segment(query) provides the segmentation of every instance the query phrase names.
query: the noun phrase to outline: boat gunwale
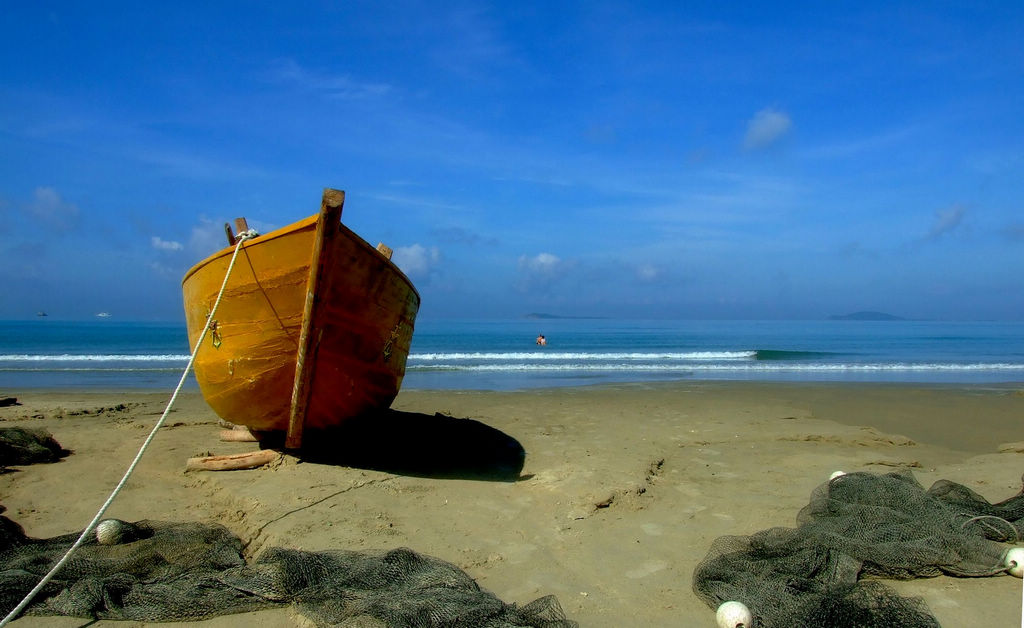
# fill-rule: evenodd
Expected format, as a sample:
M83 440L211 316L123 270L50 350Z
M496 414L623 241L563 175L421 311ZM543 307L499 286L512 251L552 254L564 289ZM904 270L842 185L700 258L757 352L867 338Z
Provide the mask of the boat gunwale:
M338 236L350 235L356 244L364 247L374 254L392 270L409 288L417 298L417 302L421 301L420 294L412 282L399 267L368 242L340 221ZM308 217L267 233L259 235L252 239L243 242L241 249L246 249L293 233L316 223L319 215L315 214ZM232 254L235 246L229 246L214 253L195 264L187 271L182 280L182 287L195 274L214 261Z

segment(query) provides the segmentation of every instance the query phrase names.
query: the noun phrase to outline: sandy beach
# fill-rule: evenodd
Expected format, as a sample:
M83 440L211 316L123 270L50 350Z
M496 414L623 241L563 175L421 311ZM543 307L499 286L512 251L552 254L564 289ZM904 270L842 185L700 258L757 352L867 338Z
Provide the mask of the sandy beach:
M333 443L303 457L288 455L261 469L225 472L183 472L189 456L255 451L258 444L220 442L218 419L196 392L183 394L136 473L106 516L130 520L202 521L222 523L244 540L249 558L274 545L308 550L409 548L454 563L504 601L524 604L547 594L556 595L569 618L588 628L620 626L714 626L714 613L691 592L692 571L719 535L747 535L772 526L792 526L811 492L835 470L885 472L909 468L925 487L942 478L960 482L996 503L1020 492L1024 455L1006 444L1023 442L1024 386L976 386L701 382L504 392L405 391L386 418L361 430L351 443ZM44 427L72 454L58 463L23 466L0 476L0 496L9 516L34 537L50 537L82 529L112 489L162 411L168 392L65 392L0 390L0 396L16 396L21 405L0 408L0 427ZM888 583L904 594L922 597L943 626L1016 625L1021 616L1021 580L1004 576L972 579L938 578ZM291 626L304 621L291 609L212 618L208 626ZM66 617L26 617L12 625L62 627L113 624Z

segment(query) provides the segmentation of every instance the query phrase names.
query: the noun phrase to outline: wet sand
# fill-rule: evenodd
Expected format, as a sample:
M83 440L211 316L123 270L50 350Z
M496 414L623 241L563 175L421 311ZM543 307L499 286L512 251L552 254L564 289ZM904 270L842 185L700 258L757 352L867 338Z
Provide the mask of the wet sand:
M108 518L220 522L242 538L250 558L273 545L309 550L410 548L454 563L503 600L523 604L554 593L570 618L587 627L638 626L714 626L714 613L691 592L692 571L718 536L750 534L772 526L791 526L812 490L836 470L885 472L908 467L925 487L942 478L962 483L995 503L1020 492L1024 455L999 446L1024 440L1024 386L949 386L703 382L506 392L404 391L390 414L343 441L254 470L183 473L186 459L193 456L255 451L258 444L220 442L218 419L195 392L182 396ZM50 537L84 528L119 479L162 411L170 393L0 390L0 396L16 396L23 405L0 408L0 427L43 427L74 454L57 463L26 466L0 476L0 502L31 537ZM902 594L922 596L942 625L1016 625L1021 616L1021 580L1006 576L974 579L937 578L891 583ZM291 626L304 621L293 610L280 610L210 619L207 626ZM28 617L11 625L61 627L111 624L72 618Z

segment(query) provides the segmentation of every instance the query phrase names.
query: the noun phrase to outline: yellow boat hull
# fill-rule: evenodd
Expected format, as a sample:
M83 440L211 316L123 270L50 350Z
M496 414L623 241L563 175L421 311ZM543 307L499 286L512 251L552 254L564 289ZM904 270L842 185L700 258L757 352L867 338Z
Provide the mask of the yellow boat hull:
M321 244L317 234L319 216L313 216L243 243L209 331L197 353L194 368L202 395L222 419L259 431L288 430L297 410L304 429L331 428L352 417L390 406L401 386L420 298L411 282L391 261L342 224L330 226ZM190 346L195 347L225 277L234 247L228 247L197 264L183 278L183 295ZM318 281L310 281L317 250L324 260ZM294 397L300 379L303 360L307 361L303 395ZM302 335L304 319L316 316L307 325L308 343ZM315 286L315 292L306 304L309 287Z

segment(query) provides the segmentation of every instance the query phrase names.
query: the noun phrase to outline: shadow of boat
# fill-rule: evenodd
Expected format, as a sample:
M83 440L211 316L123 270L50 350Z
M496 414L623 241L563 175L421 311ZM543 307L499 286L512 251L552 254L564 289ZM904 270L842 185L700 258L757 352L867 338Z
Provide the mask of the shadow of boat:
M516 439L477 420L443 415L396 411L391 409L346 420L338 427L307 433L301 450L290 452L305 462L335 465L414 476L444 479L467 479L501 482L520 481L525 459L525 450ZM277 448L283 444L264 439L261 446Z

